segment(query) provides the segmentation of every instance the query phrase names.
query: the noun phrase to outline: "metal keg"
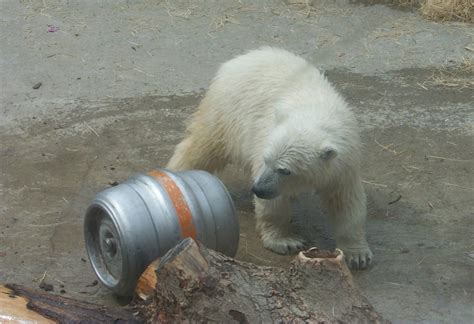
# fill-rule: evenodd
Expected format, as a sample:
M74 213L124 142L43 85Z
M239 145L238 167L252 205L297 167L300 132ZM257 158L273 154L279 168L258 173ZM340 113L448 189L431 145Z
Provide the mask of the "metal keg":
M124 296L131 295L141 274L151 262L162 256L184 238L190 237L210 248L232 257L236 255L239 239L239 226L232 200L226 188L218 178L206 172L196 170L176 172L161 169L145 174L139 174L123 183L100 192L95 198L87 210L84 222L84 231L86 247L91 264L100 281L118 295Z

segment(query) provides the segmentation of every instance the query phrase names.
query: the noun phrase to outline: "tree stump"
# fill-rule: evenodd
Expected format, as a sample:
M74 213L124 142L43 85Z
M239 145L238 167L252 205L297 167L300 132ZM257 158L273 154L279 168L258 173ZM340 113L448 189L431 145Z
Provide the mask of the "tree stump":
M149 266L141 278L136 291L141 300L138 304L138 309L148 322L172 323L179 322L270 323L281 322L308 323L339 323L343 322L376 323L386 323L355 287L341 250L335 252L321 251L315 248L300 253L287 270L271 267L264 267L236 260L206 248L190 239L185 239L158 261Z

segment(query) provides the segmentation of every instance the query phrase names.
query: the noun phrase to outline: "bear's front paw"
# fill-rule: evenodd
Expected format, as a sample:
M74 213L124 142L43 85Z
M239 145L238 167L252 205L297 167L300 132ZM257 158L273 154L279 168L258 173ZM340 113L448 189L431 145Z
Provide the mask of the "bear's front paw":
M359 270L366 269L370 264L373 258L373 254L368 246L363 247L339 247L343 252L345 256L345 260L350 269Z
M292 236L288 237L275 238L267 237L262 238L264 247L276 253L281 254L294 254L300 251L305 249L304 240L296 236Z

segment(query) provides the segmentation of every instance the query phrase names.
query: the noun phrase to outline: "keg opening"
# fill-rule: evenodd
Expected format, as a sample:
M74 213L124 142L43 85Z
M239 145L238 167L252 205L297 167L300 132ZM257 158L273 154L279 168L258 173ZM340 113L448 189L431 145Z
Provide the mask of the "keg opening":
M91 263L98 277L103 284L110 288L117 287L123 276L123 258L121 242L117 229L110 215L102 206L93 205L87 213L85 223L85 237L87 249Z
M113 258L116 256L117 248L116 244L117 244L114 238L112 233L108 232L107 236L102 242L104 246L103 250L107 256L109 258Z

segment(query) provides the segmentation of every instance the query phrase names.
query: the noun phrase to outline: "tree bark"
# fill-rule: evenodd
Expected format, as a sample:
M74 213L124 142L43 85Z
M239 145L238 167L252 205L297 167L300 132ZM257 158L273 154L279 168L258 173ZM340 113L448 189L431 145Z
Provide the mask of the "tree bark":
M351 275L344 261L342 251L338 250L334 252L322 251L314 248L299 254L288 270L278 268L257 266L253 264L238 261L206 248L190 239L186 239L149 267L140 280L136 291L141 300L138 306L142 314L148 322L173 323L177 322L272 323L279 322L310 323L339 323L343 322L382 323L386 322L360 293L353 283Z
M84 302L65 297L43 292L18 285L13 284L9 284L4 286L0 286L0 322L4 321L42 323L138 323L144 321L133 315L132 311Z

